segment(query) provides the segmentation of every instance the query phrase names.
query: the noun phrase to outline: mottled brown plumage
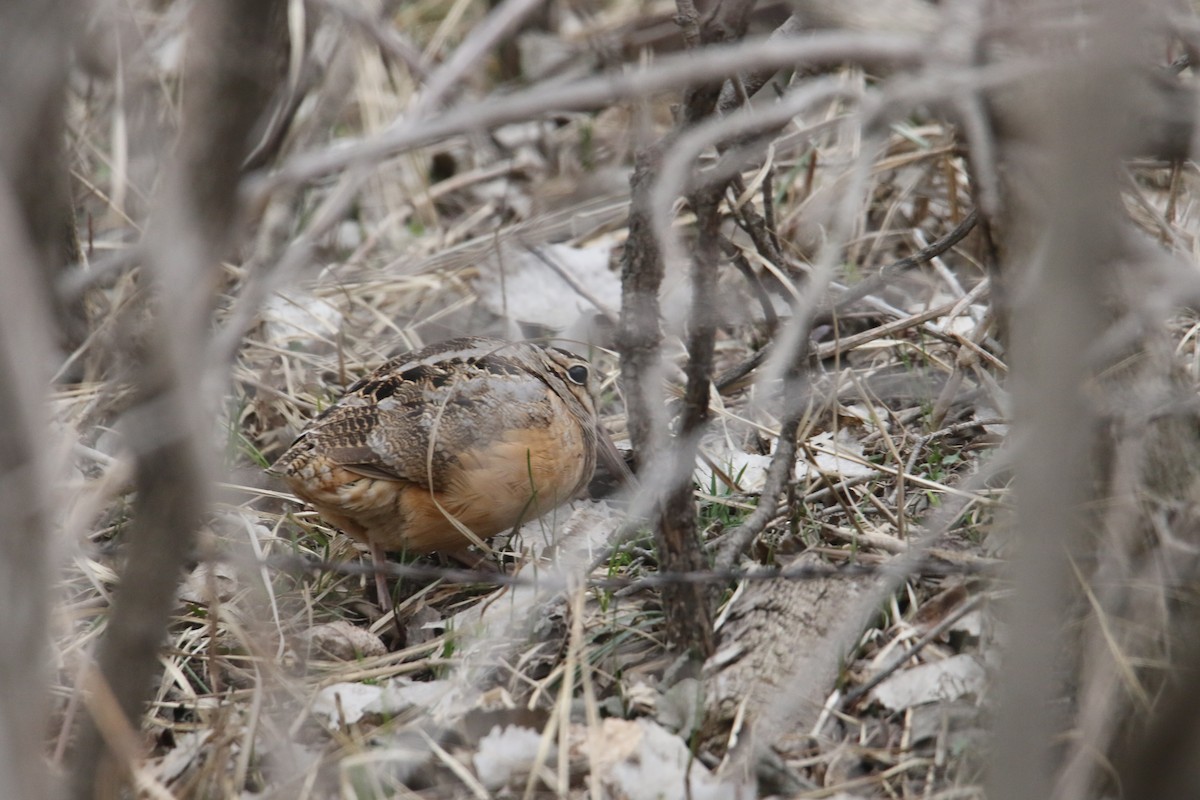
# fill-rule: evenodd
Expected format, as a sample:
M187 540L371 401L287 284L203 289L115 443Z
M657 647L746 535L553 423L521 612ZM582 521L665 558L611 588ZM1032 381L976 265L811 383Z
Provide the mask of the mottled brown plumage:
M333 405L315 418L271 468L327 521L369 546L378 560L384 551L459 553L472 544L548 512L580 493L594 472L598 449L605 458L615 458L615 450L597 427L594 372L585 360L558 348L481 338L454 339L389 361L356 383Z

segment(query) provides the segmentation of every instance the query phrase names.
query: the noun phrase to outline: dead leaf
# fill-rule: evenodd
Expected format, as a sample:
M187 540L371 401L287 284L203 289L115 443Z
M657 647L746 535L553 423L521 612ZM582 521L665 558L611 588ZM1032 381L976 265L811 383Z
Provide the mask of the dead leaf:
M336 683L321 689L312 702L312 713L323 717L332 724L339 725L354 724L368 715L377 715L381 717L394 717L415 707L431 710L441 700L448 690L446 681L417 682L402 678L393 678L382 686L351 682Z
M806 461L797 462L796 479L805 480L817 477L817 471L823 472L837 479L861 477L870 477L878 474L874 468L863 463L866 459L861 444L850 437L847 429L841 429L836 437L829 431L810 437L806 442L815 455L816 469Z
M327 301L301 289L289 289L275 294L264 305L262 316L266 323L265 338L278 346L286 348L290 343L301 343L308 347L337 333L344 321L342 312Z
M922 664L897 673L879 684L870 694L873 698L889 709L897 711L930 702L956 700L965 696L981 694L986 685L986 669L975 656L960 654L941 661Z
M753 494L761 491L765 483L767 471L771 461L771 456L732 451L726 451L719 453L711 453L709 457L716 466L736 482L741 491ZM725 490L722 479L716 476L713 469L702 460L698 460L693 477L697 484L706 492L716 488L716 493L723 494Z
M961 580L947 586L933 597L923 602L914 615L913 622L922 626L933 627L947 616L969 598L966 586Z
M313 654L350 662L360 658L379 656L387 654L387 648L379 637L367 630L353 625L343 620L316 625L304 632L303 637Z
M712 800L737 796L735 788L717 779L697 760L693 758L682 740L649 720L622 720L609 718L603 720L599 728L590 730L580 748L584 757L588 758L593 767L592 784L601 786L609 795L630 800L653 800L690 797L696 800Z
M523 780L535 765L541 739L541 733L529 728L511 725L495 727L479 741L478 748L472 759L476 775L484 786L494 791L509 785L517 780Z
M200 731L177 734L175 738L175 746L160 759L154 770L156 779L163 784L168 784L174 781L202 756L214 735L213 729L205 729Z
M180 587L178 597L181 602L206 606L214 600L224 602L232 598L237 588L237 574L232 565L217 562L215 563L203 563L192 570Z
M614 312L620 308L620 280L609 267L610 250L608 246L577 248L559 244L542 245L536 253L511 247L503 247L500 253L481 266L476 284L482 304L495 315L528 324L536 324L554 331L563 331L574 325L585 315L589 317L599 312Z

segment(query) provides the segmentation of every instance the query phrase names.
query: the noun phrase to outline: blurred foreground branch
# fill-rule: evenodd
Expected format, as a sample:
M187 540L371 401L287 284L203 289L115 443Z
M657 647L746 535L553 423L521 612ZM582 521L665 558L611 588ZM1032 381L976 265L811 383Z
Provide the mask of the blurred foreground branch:
M3 610L0 619L0 798L42 798L49 790L42 748L47 705L47 645L50 526L52 479L47 456L53 450L45 409L53 359L52 344L58 337L48 288L54 275L65 266L63 229L68 224L62 137L65 87L74 9L70 2L0 3L0 207L0 284L3 288L0 312L0 551L0 594Z
M1195 641L1194 625L1173 623L1189 601L1183 587L1194 581L1193 558L1167 557L1154 499L1192 492L1197 451L1194 415L1161 413L1162 403L1192 391L1176 385L1161 334L1146 279L1147 266L1162 258L1131 224L1121 203L1120 163L1148 147L1144 120L1153 115L1144 79L1155 67L1144 46L1166 5L1099 0L1082 4L1081 29L1064 33L1023 28L1021 46L1060 58L1057 68L1039 87L994 98L1005 184L1004 279L1010 298L1016 456L1017 530L1007 641L990 794L996 800L1049 796L1079 800L1125 789L1123 777L1107 768L1131 731L1140 728L1179 645L1176 635ZM1195 528L1184 513L1167 526L1194 545ZM1136 334L1120 334L1125 316L1138 320ZM1144 777L1142 766L1126 760L1119 768ZM1013 1L1007 9L1020 15L1028 5Z
M137 730L174 600L176 584L208 502L211 413L203 365L216 271L236 232L239 171L250 145L250 137L272 87L272 55L283 16L282 2L222 0L194 7L181 137L176 153L176 167L166 177L162 200L147 235L148 271L154 284L155 315L135 376L137 385L134 403L126 417L125 432L136 457L136 498L121 583L98 658L100 676L125 721L105 718L102 704L91 707L95 718L85 721L76 755L73 785L75 798L116 797L128 766L105 754L120 752L103 737L123 728Z

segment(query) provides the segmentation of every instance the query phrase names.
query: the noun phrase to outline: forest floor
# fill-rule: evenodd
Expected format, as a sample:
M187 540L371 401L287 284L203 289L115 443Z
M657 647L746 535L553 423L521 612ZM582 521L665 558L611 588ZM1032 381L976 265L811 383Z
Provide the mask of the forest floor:
M671 96L503 126L488 135L458 136L381 163L362 183L355 210L318 239L311 267L277 285L236 353L213 438L222 445L218 502L181 589L156 689L143 726L148 754L136 778L146 797L402 797L583 796L596 787L632 797L723 797L742 784L721 767L737 741L740 721L705 722L712 709L665 642L651 530L608 485L495 543L500 573L465 574L428 556L397 569L401 637L377 607L367 554L263 472L304 425L358 377L394 354L466 333L566 343L587 352L603 374L602 420L620 447L629 447L613 342L633 153L669 129ZM992 602L1005 592L994 571L1005 551L1007 358L993 306L984 238L973 228L938 257L892 266L948 236L971 215L973 187L957 131L932 116L892 126L881 151L866 151L843 98L808 109L783 131L727 201L725 235L746 268L722 265L713 418L696 466L695 501L704 540L713 551L758 505L781 421L773 383L746 365L806 308L880 273L888 278L809 334L799 446L779 510L732 571L709 576L720 593L721 625L765 567L822 565L793 579L860 580L919 546L922 559L859 634L809 728L786 730L770 744L777 773L759 789L793 797L981 798L990 684L997 648ZM102 631L117 579L130 497L119 431L109 427L125 388L109 377L101 343L128 335L140 286L131 270L88 297L99 332L79 382L61 384L54 413L85 445L68 517L69 543L56 628L58 756L80 705L76 673ZM413 80L367 41L348 38L327 66L327 81L298 119L283 154L378 130L411 103ZM113 186L110 92L76 97L77 199L91 226L90 251L99 256L128 247L132 231L111 198L150 194L149 186ZM254 242L224 266L218 323L234 307L250 272L305 229L333 182L263 211ZM586 42L658 30L649 21L598 16L575 23L596 29L524 39L529 71L547 48L584 73L598 61ZM1135 164L1129 211L1148 229L1186 236L1171 166ZM813 298L807 288L854 166L871 161L830 291ZM688 275L669 269L663 295L668 413L682 394ZM449 18L424 1L399 11L395 24L423 49L459 39L477 17ZM739 224L744 203L766 216L786 263L768 263ZM1194 327L1179 320L1180 355L1196 364ZM836 73L852 91L869 88L875 77L847 67ZM469 89L485 93L502 79L488 73ZM686 239L692 219L682 208L674 224ZM155 18L166 43L175 35L170 18ZM769 676L785 697L789 675Z

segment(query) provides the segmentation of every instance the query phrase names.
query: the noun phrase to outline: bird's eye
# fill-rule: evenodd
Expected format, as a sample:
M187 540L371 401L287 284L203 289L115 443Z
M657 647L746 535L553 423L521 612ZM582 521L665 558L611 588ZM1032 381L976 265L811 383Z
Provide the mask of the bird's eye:
M574 365L567 369L567 375L571 381L579 385L586 385L588 377L588 367L581 365Z

